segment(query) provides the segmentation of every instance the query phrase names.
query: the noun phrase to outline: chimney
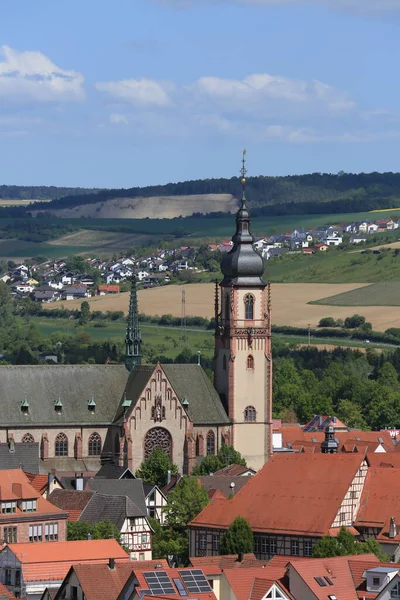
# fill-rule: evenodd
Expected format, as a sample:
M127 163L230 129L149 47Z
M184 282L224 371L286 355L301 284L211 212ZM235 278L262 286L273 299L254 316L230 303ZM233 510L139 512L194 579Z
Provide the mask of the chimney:
M390 539L394 539L397 535L397 528L395 518L393 515L390 519L389 533L389 537Z
M337 419L335 415L333 418L333 423L335 423L336 425Z
M91 540L92 538L91 539L91 534L89 531L87 535L87 540Z
M109 560L108 565L110 570L115 570L115 559L113 558L109 558Z
M242 552L239 552L238 555L237 561L240 563L244 562L243 561L244 556Z
M83 491L83 473L75 473L75 489L78 491Z
M168 470L167 473L167 484L170 484L171 480L171 470Z
M322 416L319 416L319 425L321 428L322 424Z

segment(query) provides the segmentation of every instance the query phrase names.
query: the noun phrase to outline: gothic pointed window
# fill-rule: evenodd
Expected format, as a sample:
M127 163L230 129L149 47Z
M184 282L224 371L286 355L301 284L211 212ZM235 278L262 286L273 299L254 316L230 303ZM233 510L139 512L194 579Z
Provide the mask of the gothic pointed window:
M22 439L22 443L34 443L34 438L30 433L26 433L23 437Z
M253 320L254 318L254 298L251 294L247 294L244 299L245 305L245 319L248 320Z
M172 439L170 433L165 429L161 427L154 427L148 431L145 437L144 444L144 459L146 460L150 458L155 449L160 449L164 451L169 457L172 461Z
M247 406L245 409L244 414L244 418L245 422L255 422L256 420L256 411L254 407L252 406Z
M102 441L100 436L97 432L93 432L90 436L89 438L88 447L88 455L91 456L99 456L101 453Z
M209 431L207 435L207 455L214 455L215 453L215 435L213 431Z
M55 456L61 457L64 456L68 456L68 440L67 436L63 433L59 433L56 437L55 442Z
M247 369L249 369L253 370L254 368L254 359L252 355L249 355L247 358Z

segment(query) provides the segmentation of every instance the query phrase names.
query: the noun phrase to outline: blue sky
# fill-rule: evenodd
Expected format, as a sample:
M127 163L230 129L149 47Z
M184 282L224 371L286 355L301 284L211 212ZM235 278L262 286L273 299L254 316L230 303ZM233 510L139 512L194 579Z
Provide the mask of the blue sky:
M0 183L27 185L60 185L98 187L129 187L208 177L229 177L238 174L242 147L247 147L249 174L275 175L326 171L398 171L400 162L400 0L34 0L0 0Z

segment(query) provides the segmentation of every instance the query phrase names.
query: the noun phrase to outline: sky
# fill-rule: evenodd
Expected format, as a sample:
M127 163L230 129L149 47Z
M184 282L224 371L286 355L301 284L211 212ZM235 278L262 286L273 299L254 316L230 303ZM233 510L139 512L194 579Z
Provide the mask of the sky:
M80 186L118 188L160 184L191 179L238 176L242 149L246 147L248 175L278 175L323 172L400 171L400 0L34 0L0 0L0 184Z

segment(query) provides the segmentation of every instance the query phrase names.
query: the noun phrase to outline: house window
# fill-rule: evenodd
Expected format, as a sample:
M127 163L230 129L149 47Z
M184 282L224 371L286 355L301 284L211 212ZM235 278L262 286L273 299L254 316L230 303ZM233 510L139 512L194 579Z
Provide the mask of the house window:
M299 552L299 545L298 540L292 540L291 545L291 554L295 556L298 556Z
M250 354L247 358L247 369L253 370L254 368L254 357L251 355Z
M45 525L45 539L48 541L54 541L58 540L58 523L50 523Z
M16 569L15 572L15 585L16 587L20 587L21 585L21 571L20 569Z
M261 542L260 538L256 537L254 539L254 554L258 555L261 551Z
M272 538L271 537L269 547L270 545L269 551L270 549L270 554L276 554L277 552L277 544L276 539Z
M25 512L33 512L37 510L37 503L36 499L34 500L26 500L22 501L22 511Z
M12 501L8 502L2 502L1 507L1 512L4 514L11 513L15 513L16 511L16 503L15 501Z
M350 498L352 499L356 499L357 497L357 492L353 490L350 493Z
M256 420L256 411L254 407L253 406L249 406L245 408L244 414L244 418L245 422L255 422Z
M390 598L394 600L399 600L400 598L400 582L398 582L390 591Z
M220 539L219 535L213 535L212 539L213 549L215 551L219 552L220 548Z
M145 554L143 553L139 553L139 559L140 561L145 560Z
M6 568L5 571L5 585L7 585L11 586L11 576L12 572L11 569Z
M146 533L141 535L141 544L143 545L147 545L148 543L148 533L147 535Z
M100 436L97 432L93 432L90 436L89 438L88 447L88 452L89 456L99 456L101 453L102 441Z
M264 554L269 554L269 540L266 538L262 538L261 541L261 553Z
M3 539L4 543L16 543L17 541L17 527L10 526L8 527L4 527L3 532Z
M342 524L346 519L346 514L345 512L341 512L340 514L339 512L339 520Z
M34 443L34 438L30 433L26 433L22 438L22 443Z
M248 320L253 320L254 318L254 298L251 294L247 294L244 299L245 307L245 319Z
M200 534L199 537L199 550L206 550L207 544L207 539L206 534Z
M31 542L35 542L42 541L42 525L29 525L29 541Z
M75 586L71 586L71 600L78 600L78 588Z
M55 456L68 456L68 440L67 436L63 433L59 433L56 438L55 441Z
M308 540L304 541L304 556L310 557L311 555L312 557L312 542Z
M215 435L213 431L209 431L207 435L207 455L214 455L215 453Z

